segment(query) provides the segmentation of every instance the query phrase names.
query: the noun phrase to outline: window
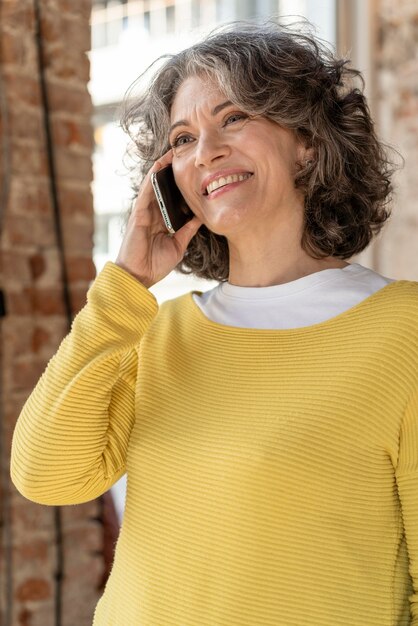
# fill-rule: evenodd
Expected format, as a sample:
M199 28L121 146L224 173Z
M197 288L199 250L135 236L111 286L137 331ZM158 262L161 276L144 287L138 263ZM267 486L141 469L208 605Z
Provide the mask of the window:
M93 2L91 18L92 32L92 48L94 49L109 46L117 45L122 31L127 28L128 23L127 0L103 0Z
M192 0L191 8L192 14L192 28L197 28L201 23L201 0Z
M92 24L92 48L94 49L106 46L106 23L102 23Z
M106 45L112 46L113 45L117 45L119 41L120 34L122 33L123 27L122 20L112 20L107 23L107 28Z
M166 7L166 31L171 34L174 33L175 29L175 7L174 5L170 5Z

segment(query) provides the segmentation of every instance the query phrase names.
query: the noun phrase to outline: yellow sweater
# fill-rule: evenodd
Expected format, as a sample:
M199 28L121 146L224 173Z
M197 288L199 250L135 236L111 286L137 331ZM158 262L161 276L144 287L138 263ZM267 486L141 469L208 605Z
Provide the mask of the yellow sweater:
M49 505L75 504L96 498L127 472L127 503L111 576L95 613L94 626L418 626L418 282L403 280L390 283L355 306L327 321L300 328L269 330L228 327L206 319L189 293L159 306L151 293L124 270L109 261L89 289L87 301L23 408L14 433L11 470L14 484L26 498Z

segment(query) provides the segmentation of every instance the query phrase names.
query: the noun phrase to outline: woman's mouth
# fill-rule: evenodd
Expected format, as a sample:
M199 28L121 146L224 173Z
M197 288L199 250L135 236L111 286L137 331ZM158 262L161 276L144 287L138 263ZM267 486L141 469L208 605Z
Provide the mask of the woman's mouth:
M233 174L221 177L213 181L207 186L206 191L204 195L209 198L216 197L222 192L224 192L234 188L243 183L247 180L251 178L254 174L248 172L248 173L237 174Z

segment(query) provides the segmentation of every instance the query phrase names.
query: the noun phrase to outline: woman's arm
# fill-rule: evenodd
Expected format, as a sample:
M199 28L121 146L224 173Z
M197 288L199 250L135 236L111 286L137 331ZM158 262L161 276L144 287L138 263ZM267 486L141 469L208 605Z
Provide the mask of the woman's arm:
M134 400L138 352L138 346L143 335L157 313L158 305L153 295L133 275L109 261L98 275L87 293L87 303L74 319L70 332L64 339L23 407L14 431L11 458L11 479L22 495L40 504L61 505L81 503L95 498L110 488L125 472L125 460L129 437L135 418Z
M411 576L413 585L413 594L409 595L411 618L410 626L418 626L418 386L413 393L406 408L400 434L398 460L396 470L396 478L399 497L401 505L405 536L409 559L409 572Z

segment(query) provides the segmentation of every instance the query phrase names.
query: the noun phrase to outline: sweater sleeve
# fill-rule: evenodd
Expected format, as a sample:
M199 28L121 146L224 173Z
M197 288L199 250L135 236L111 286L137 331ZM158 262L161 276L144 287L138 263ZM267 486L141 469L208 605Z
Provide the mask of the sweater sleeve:
M22 409L13 434L11 457L11 479L20 493L34 502L50 505L77 504L96 498L110 488L125 472L126 451L135 415L135 386L139 342L158 311L157 301L148 289L126 271L112 262L107 262L88 290L86 304L72 321L71 330L61 343Z
M418 626L418 386L410 398L404 414L400 434L398 460L395 472L402 514L405 536L409 559L409 572L411 576L413 585L413 593L409 596L411 617L411 626Z

